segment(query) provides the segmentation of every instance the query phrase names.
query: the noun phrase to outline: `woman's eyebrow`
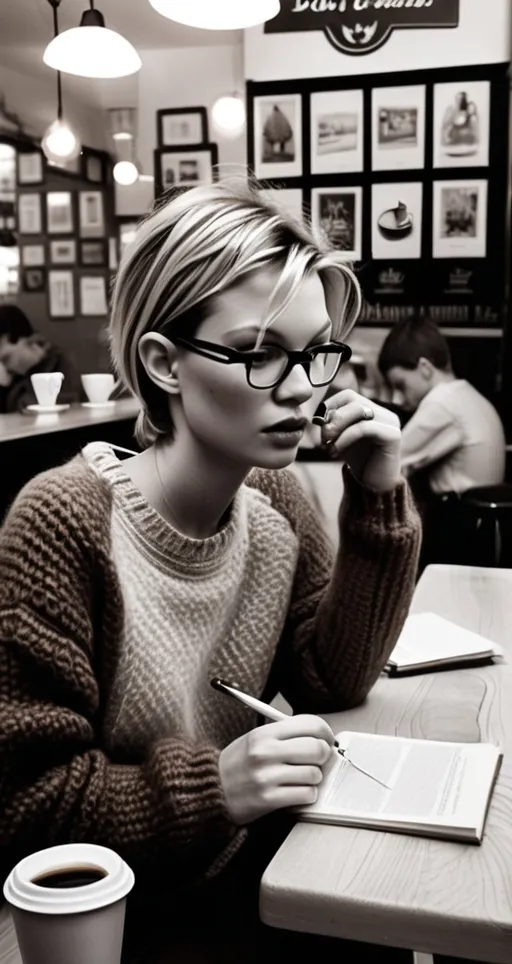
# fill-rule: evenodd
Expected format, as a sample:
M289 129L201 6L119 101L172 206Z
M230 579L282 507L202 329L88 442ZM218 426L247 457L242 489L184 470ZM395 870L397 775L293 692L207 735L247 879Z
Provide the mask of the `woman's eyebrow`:
M253 333L257 335L261 334L261 328L255 325L248 325L231 330L226 333L226 336L231 336L243 334ZM322 326L310 339L310 342L327 332L331 327L331 323L328 319ZM265 331L264 334L268 332L272 333L274 329L271 324ZM275 334L280 335L279 331L275 331Z

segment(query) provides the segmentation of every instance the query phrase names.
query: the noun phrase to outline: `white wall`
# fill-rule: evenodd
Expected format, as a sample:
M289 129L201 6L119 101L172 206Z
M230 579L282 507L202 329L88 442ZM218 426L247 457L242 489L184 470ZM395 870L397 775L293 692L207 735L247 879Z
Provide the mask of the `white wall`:
M510 60L510 39L511 1L505 0L460 0L460 20L458 28L442 29L396 29L381 49L369 55L350 56L336 50L321 31L308 31L292 33L265 34L260 26L244 31L246 79L259 81L360 74L503 62Z

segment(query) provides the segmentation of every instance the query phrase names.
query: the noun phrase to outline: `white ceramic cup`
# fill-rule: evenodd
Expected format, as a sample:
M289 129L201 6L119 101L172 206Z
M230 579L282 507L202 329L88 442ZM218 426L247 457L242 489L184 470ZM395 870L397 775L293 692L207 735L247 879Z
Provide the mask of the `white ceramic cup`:
M115 380L113 374L94 373L81 375L81 379L83 387L88 399L90 403L99 404L107 402L115 386Z
M28 855L16 865L5 882L3 891L11 909L23 964L120 964L125 913L126 898L134 883L134 873L116 852L99 845L82 843L56 846ZM93 882L84 883L82 875L87 872L94 878ZM67 883L63 881L62 874L67 874Z
M63 372L52 372L48 373L35 373L30 376L32 385L38 404L42 406L51 406L55 405L57 397L60 391L64 377Z

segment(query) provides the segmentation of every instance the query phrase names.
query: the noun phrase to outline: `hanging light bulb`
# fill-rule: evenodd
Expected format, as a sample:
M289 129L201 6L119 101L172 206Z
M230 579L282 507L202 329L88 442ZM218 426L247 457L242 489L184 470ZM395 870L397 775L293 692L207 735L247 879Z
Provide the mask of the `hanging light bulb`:
M122 161L118 161L113 168L113 176L116 182L124 186L128 186L134 184L139 178L139 171L135 163L131 161L126 160Z
M170 19L185 25L205 29L221 30L230 29L242 29L262 23L275 17L280 11L280 0L192 0L149 0L150 4L157 12Z
M140 70L142 63L139 55L130 42L120 34L105 27L104 18L100 11L94 8L94 0L89 0L90 9L83 12L79 27L69 29L55 36L45 49L42 60L49 66L60 71L84 77L108 79L127 76ZM49 0L50 4L55 10L61 0Z
M213 125L217 132L228 138L236 138L243 132L245 125L246 117L245 104L243 98L237 94L221 96L214 104L212 110L212 119Z
M81 153L81 144L78 136L71 126L63 117L61 75L57 71L57 86L58 100L57 117L49 126L42 137L41 147L48 161L57 165L75 159Z

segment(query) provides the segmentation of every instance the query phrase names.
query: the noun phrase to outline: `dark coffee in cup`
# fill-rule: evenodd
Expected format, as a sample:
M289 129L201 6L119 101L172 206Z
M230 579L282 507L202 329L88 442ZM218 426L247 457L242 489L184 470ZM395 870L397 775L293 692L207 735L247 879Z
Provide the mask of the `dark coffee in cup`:
M77 867L62 869L58 869L32 878L32 883L42 887L53 888L67 888L78 887L98 882L107 876L106 872L98 867Z

